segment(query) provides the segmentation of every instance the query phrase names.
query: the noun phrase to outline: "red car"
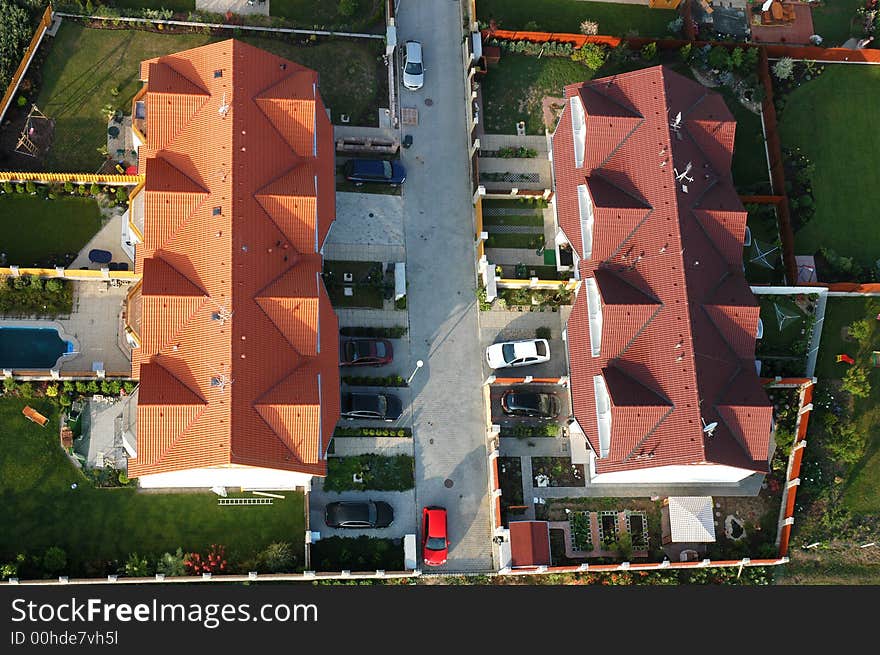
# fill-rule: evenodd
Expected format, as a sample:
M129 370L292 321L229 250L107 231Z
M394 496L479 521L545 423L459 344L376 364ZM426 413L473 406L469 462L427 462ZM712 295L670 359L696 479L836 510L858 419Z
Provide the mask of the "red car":
M447 512L445 508L433 506L423 508L422 522L423 556L424 563L429 566L439 566L445 564L447 560L449 541L447 535Z
M385 339L359 338L361 339L340 339L340 366L379 366L390 364L393 360L393 348L391 342Z

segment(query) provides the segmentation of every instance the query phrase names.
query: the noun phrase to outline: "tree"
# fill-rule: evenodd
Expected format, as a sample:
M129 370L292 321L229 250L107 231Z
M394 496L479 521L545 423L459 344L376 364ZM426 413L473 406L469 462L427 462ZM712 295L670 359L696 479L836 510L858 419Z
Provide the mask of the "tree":
M604 64L607 57L607 48L599 44L587 43L575 51L571 56L572 61L580 62L592 70L596 70Z
M0 0L0 88L5 89L9 84L32 37L32 33L28 11L11 0Z
M772 70L775 76L780 80L787 80L792 77L794 66L794 62L792 58L788 57L784 57L780 59L773 65Z
M67 561L66 552L58 546L52 546L47 549L44 554L42 560L42 565L45 572L51 576L60 574L67 566Z
M257 557L257 563L260 570L267 573L277 573L290 572L295 568L297 559L291 544L286 542L274 542L261 551Z
M871 388L868 369L862 366L855 365L850 367L844 376L841 386L842 389L848 392L855 397L860 397L865 398L869 396Z

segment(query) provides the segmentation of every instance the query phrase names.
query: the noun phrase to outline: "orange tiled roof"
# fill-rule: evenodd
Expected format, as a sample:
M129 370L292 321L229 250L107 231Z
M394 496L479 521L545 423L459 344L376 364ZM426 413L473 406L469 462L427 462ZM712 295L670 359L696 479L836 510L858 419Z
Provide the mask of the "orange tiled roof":
M143 346L133 352L133 373L141 379L137 417L138 457L129 461L131 477L208 466L252 465L321 475L327 471L323 457L339 414L338 324L321 279L322 260L319 250L335 216L333 132L317 87L316 72L238 41L230 40L143 62L140 71L146 84L147 142L139 150L140 172L145 173L144 242L137 249L136 271L142 275L140 338Z

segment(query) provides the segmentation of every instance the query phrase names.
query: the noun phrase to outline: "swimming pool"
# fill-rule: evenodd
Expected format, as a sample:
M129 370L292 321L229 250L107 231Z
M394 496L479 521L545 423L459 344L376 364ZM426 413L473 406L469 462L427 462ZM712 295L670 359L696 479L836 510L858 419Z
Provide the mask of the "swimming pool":
M55 367L60 357L74 352L74 343L60 338L58 329L51 327L44 328L0 326L0 368L13 369L50 369Z

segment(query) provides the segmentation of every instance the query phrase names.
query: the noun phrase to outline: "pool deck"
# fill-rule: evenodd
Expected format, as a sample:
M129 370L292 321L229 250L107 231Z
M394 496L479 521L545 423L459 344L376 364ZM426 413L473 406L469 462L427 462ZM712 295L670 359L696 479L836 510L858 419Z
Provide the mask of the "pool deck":
M74 336L79 342L79 355L73 358L66 358L62 363L61 371L63 376L69 376L78 373L89 375L93 372L93 362L103 362L103 368L107 374L119 374L130 375L131 367L131 354L129 349L123 350L120 345L125 343L124 338L120 338L120 315L130 286L123 283L116 287L105 281L73 281L74 297L73 310L69 318L58 320L66 332Z

